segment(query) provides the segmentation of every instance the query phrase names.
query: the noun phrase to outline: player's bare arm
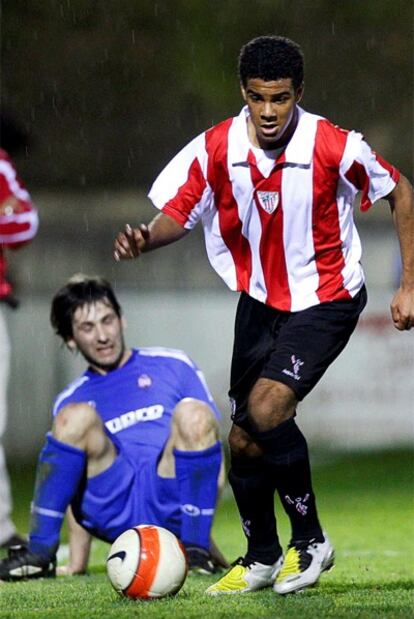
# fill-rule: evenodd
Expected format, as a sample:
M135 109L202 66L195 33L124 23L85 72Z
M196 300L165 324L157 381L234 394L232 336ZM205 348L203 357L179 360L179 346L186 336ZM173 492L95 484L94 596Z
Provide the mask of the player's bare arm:
M160 213L151 221L149 225L141 224L136 228L133 228L127 223L123 231L117 235L114 244L114 257L117 261L137 258L140 254L174 242L186 235L188 231L173 219L167 215Z
M414 325L414 209L413 188L407 179L402 175L397 185L388 197L392 212L395 225L399 239L401 255L402 265L401 281L400 286L393 299L391 305L391 312L394 325L398 330L410 330Z
M69 561L67 565L62 566L57 569L57 573L60 575L78 575L86 573L89 560L90 551L92 538L90 534L82 527L76 521L71 508L69 507L67 511L67 518L69 533Z

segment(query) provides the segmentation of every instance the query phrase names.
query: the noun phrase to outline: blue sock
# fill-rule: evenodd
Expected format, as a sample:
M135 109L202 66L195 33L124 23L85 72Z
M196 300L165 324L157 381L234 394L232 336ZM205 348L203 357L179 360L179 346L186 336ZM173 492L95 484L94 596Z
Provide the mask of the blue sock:
M182 517L181 532L181 539L183 543L202 547L208 550L210 543L210 535L217 499L218 489L217 484L222 458L221 443L217 442L213 446L201 451L183 451L174 449L176 476L178 483Z
M59 545L60 531L66 510L76 492L85 470L86 456L84 451L59 441L49 432L46 436L46 442L39 456L36 477L36 481L32 506L29 541L29 551L46 556L54 556Z

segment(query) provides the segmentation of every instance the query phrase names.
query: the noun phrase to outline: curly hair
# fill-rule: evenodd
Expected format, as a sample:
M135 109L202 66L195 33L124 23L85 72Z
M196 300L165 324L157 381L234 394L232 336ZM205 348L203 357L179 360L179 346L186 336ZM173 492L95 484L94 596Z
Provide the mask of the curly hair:
M240 81L245 88L249 78L259 78L265 81L272 81L284 78L291 78L294 89L296 90L303 84L304 68L304 60L302 51L299 45L285 37L272 35L256 37L244 45L241 49L238 64L238 70Z
M90 277L81 273L78 273L70 278L66 284L55 294L52 300L50 319L52 326L57 334L66 342L73 337L73 332L72 323L74 314L78 308L88 304L93 304L99 301L105 302L111 306L119 318L122 314L121 309L111 285L104 279L100 277Z

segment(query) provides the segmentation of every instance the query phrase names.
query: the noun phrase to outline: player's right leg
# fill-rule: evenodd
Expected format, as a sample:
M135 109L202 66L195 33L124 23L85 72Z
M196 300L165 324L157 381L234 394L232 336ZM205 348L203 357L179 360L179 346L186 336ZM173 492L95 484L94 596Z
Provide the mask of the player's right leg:
M233 407L232 418L234 423L229 436L231 463L229 478L239 511L243 529L247 539L247 552L222 579L207 589L206 594L213 595L232 593L243 593L272 585L282 563L282 551L277 534L274 504L275 482L269 475L263 457L263 451L254 438L248 415L248 401L251 390L258 379L272 347L275 317L271 308L259 302L255 302L243 292L239 300L235 323L235 334L231 372L231 388L229 393Z
M229 440L231 451L231 468L229 474L229 480L233 490L247 542L247 551L244 557L238 559L227 574L207 589L206 593L210 595L233 594L250 592L266 587L272 586L283 562L282 551L278 538L274 510L274 499L275 485L267 474L262 457L262 450L242 427L234 425L231 430Z
M60 531L65 514L87 471L88 477L94 476L110 467L116 455L114 446L104 431L102 422L93 408L86 404L72 404L61 410L55 419L52 432L47 434L44 447L39 456L32 508L29 541L27 548L11 549L8 558L0 562L0 579L5 581L54 576L56 568L56 552L59 545Z

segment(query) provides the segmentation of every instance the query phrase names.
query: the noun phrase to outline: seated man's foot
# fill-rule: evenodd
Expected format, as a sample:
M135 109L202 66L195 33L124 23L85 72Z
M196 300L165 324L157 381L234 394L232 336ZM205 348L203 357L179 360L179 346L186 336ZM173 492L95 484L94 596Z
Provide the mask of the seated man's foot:
M27 544L27 540L21 536L19 534L15 533L2 543L0 546L1 549L7 549L13 546L16 546L23 545Z
M334 564L334 551L326 535L325 534L324 540L319 542L315 540L297 541L292 541L289 546L283 565L276 579L274 586L274 590L280 594L294 593L313 585L318 581L321 573L332 568Z
M56 557L48 558L32 553L24 546L14 546L8 550L8 557L0 561L0 581L15 581L36 578L55 577L56 573Z
M209 551L197 546L186 546L185 548L188 560L188 565L190 573L195 573L203 575L208 575L215 574L221 571L221 568L214 559Z
M240 558L234 563L232 568L217 582L209 587L206 591L206 594L214 596L218 595L244 593L258 590L273 585L276 577L280 570L283 562L283 555L272 565L267 565L257 562L247 562L244 558Z

